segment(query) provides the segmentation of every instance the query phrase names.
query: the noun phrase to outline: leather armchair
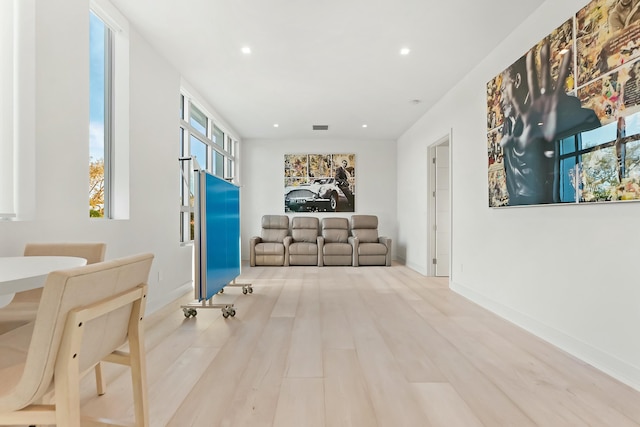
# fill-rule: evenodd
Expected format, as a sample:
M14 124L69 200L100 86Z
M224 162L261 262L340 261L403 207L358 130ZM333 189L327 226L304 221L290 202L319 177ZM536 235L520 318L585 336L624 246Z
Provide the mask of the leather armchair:
M322 221L322 234L319 240L319 266L351 266L353 263L353 245L348 241L349 237L349 222L347 218L324 218Z
M318 235L319 221L317 217L294 217L292 221L291 238L291 242L289 246L289 265L298 265L319 266Z
M262 227L261 236L255 236L250 239L250 266L289 266L289 246L291 238L289 235L289 217L285 215L266 215L262 217Z
M353 215L351 218L351 236L349 239L353 247L353 266L368 265L372 265L391 266L391 249L392 239L378 235L378 218L374 215Z

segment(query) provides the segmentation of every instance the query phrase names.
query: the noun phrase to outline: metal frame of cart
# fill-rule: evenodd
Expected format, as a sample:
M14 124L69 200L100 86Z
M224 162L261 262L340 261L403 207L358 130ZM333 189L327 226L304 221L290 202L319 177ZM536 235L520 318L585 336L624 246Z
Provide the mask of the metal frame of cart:
M212 308L221 309L224 318L236 316L236 309L232 303L218 304L213 302L213 296L223 292L225 286L240 286L244 294L254 292L251 284L236 284L236 278L240 273L240 231L239 188L231 183L198 168L196 159L182 158L179 160L188 162L188 172L184 178L186 182L184 191L192 191L194 196L194 290L196 302L181 305L185 317L195 317L199 308Z

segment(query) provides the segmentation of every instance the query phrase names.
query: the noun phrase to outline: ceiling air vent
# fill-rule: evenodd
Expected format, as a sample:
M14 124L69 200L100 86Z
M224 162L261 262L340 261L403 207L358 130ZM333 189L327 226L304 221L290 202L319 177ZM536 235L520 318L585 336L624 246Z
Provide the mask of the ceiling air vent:
M314 130L328 130L329 126L327 125L313 125L312 128Z

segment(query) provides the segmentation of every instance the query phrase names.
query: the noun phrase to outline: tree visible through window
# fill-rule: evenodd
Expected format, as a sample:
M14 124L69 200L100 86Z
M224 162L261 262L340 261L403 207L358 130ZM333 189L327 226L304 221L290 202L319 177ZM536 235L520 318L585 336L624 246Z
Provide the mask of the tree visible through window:
M590 131L571 136L559 141L560 169L558 184L560 202L597 202L623 200L640 200L640 111Z
M111 117L110 111L111 91L110 87L111 67L111 31L100 18L91 11L90 18L90 133L89 204L91 217L108 217L109 207L108 189L109 185L109 165Z

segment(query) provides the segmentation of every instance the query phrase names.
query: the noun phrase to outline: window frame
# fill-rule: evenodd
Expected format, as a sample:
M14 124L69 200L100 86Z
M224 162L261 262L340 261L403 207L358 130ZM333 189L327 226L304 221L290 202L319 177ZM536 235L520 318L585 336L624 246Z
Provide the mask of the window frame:
M104 112L102 116L103 124L103 136L102 140L103 148L102 152L103 158L103 214L101 218L109 219L113 217L112 203L113 195L113 148L114 144L113 137L114 133L113 130L114 126L113 101L114 91L113 85L114 63L114 31L100 14L90 8L90 13L102 22L104 29L104 54L103 58L104 64L103 108Z
M130 192L129 177L129 71L129 25L127 19L107 0L90 0L89 10L104 23L109 35L106 39L105 57L109 51L110 60L105 62L105 89L110 95L105 95L104 158L104 216L91 219L97 220L120 219L128 219L130 202L129 197Z
M623 124L618 123L616 135L614 139L602 140L594 144L589 144L585 149L583 146L583 133L579 133L561 140L556 141L556 148L559 154L558 159L557 168L562 172L573 170L573 176L567 177L565 173L559 173L560 178L556 184L556 189L559 193L560 203L590 203L590 200L584 200L583 190L584 182L584 161L583 156L598 152L598 151L619 146L620 157L616 156L616 171L618 175L619 185L624 178L629 178L629 171L626 170L627 152L626 148L628 143L632 143L640 140L640 132L627 136L623 117ZM564 190L571 186L574 188L574 193L573 198L565 198ZM615 125L615 122L606 124L605 126ZM640 115L639 111L633 115ZM568 144L572 148L567 148Z
M237 174L238 168L238 151L239 139L229 131L215 115L210 113L211 110L204 105L188 90L183 86L180 91L179 126L179 156L181 181L180 186L180 244L192 244L194 237L194 232L190 223L195 213L194 195L193 195L195 175L194 171L200 169L238 185L239 181ZM191 150L191 143L193 139L203 143L206 151L204 162L194 160ZM203 133L201 122L198 127L191 124L192 117L190 112L192 107L206 118L206 125ZM220 134L222 138L220 142L216 141ZM221 158L221 162L215 161Z

